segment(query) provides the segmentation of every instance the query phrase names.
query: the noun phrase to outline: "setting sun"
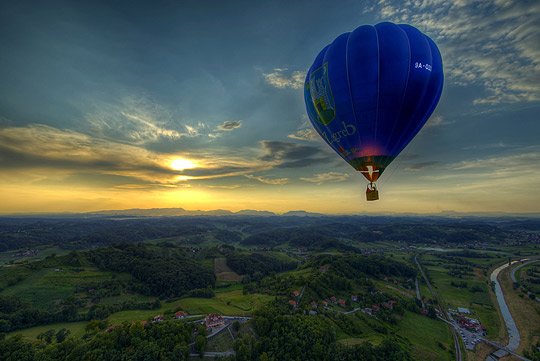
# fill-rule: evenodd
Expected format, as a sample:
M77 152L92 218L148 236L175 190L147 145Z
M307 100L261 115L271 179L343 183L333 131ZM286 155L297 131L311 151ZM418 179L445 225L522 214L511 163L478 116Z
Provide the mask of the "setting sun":
M191 169L197 167L196 163L188 159L182 158L175 158L170 162L170 166L173 170L182 171L187 169Z

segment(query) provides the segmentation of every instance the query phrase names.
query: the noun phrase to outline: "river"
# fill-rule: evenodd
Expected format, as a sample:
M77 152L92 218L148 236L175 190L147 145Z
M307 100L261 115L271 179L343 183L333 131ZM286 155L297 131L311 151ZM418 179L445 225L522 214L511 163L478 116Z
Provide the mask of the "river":
M505 322L509 338L508 346L506 346L509 350L514 351L518 348L520 341L520 335L514 320L509 310L506 302L504 296L503 292L498 279L499 273L510 265L506 262L505 264L495 269L492 273L490 279L495 285L495 292L501 313ZM516 263L518 261L513 261L512 264Z

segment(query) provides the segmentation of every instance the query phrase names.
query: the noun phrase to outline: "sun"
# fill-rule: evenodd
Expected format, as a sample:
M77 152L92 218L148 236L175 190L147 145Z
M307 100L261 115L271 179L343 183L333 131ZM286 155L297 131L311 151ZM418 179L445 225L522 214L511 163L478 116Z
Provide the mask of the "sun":
M170 162L170 166L173 170L182 171L186 169L191 169L197 167L196 163L188 159L184 158L175 158Z

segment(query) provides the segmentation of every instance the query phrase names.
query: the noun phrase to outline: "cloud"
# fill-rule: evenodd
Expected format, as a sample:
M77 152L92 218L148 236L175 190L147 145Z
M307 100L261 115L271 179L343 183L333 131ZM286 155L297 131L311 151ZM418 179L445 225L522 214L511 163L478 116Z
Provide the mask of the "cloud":
M280 168L299 168L308 166L314 164L318 164L328 162L335 159L333 154L329 153L325 148L314 146L302 145L290 142L274 141L269 141L265 140L260 142L263 154L259 159L265 162L269 162Z
M525 172L529 174L532 172L536 175L536 179L539 179L540 175L540 171L537 165L540 164L540 151L536 150L532 150L521 153L492 157L474 159L464 161L451 165L450 168L459 171L466 171L470 170L480 172L487 172L494 176L502 176L523 177ZM534 149L535 147L530 147Z
M272 169L273 164L245 158L242 154L238 155L224 149L209 149L195 153L158 153L139 146L96 137L71 130L64 130L43 125L35 124L23 127L0 127L0 168L3 176L23 172L31 175L27 180L60 179L73 179L78 174L92 174L93 176L80 178L80 183L104 184L104 179L117 185L136 183L157 186L176 186L187 180L211 179L235 176ZM177 158L193 161L194 169L176 170L170 165Z
M427 161L425 162L415 163L411 165L404 169L407 171L411 171L415 172L425 170L425 169L433 167L433 166L438 164L441 162L435 161Z
M245 178L256 180L262 183L270 185L283 185L289 182L288 178L269 178L261 176L249 175L250 174L244 176L247 177Z
M89 125L89 131L98 137L119 140L133 144L140 145L167 140L177 140L181 138L195 138L209 133L210 129L204 122L181 122L177 120L175 115L165 108L144 98L138 97L126 97L115 103L102 103L94 104L91 111L86 114L85 118Z
M318 134L316 132L313 128L305 128L307 129L302 129L298 130L294 133L288 135L287 137L293 139L297 140L312 141L317 139L318 138Z
M265 81L270 85L277 88L282 89L300 89L303 87L306 74L306 71L298 71L288 72L288 68L275 68L272 72L263 74Z
M450 83L461 85L480 85L489 93L476 99L472 103L479 105L503 103L531 102L540 100L540 2L528 1L500 1L496 0L480 2L476 1L412 0L405 3L398 0L372 3L365 8L366 12L376 12L384 18L399 23L409 23L417 27L435 40L442 52L446 76Z
M217 126L217 130L222 131L231 131L240 128L242 124L241 121L226 121L221 124Z
M439 115L435 115L431 116L426 124L426 127L430 128L431 127L436 127L448 125L455 123L455 121L450 121L445 119L443 116Z
M329 182L341 182L346 180L349 178L349 174L345 173L333 172L329 172L325 173L321 173L315 174L311 177L304 177L300 178L301 180L312 183L321 184Z

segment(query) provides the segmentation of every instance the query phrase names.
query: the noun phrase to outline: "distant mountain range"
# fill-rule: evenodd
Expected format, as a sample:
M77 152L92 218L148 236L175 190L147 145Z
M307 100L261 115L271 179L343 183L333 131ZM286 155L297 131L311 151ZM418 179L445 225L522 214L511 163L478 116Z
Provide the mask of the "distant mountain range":
M136 209L116 210L108 210L84 213L85 215L106 216L137 216L141 217L176 216L236 216L279 216L276 213L268 211L249 210L249 209L234 212L222 209L205 211L201 210L188 210L181 208L162 208L142 209L134 208ZM283 216L301 216L305 217L314 216L325 216L322 214L298 210L296 211L290 211L280 215Z
M432 217L441 218L466 218L470 217L487 218L493 219L510 217L519 218L540 218L540 212L534 213L477 212L470 212L442 211L438 213L427 214L411 213L393 213L389 212L354 214L327 214L304 211L305 210L293 210L282 214L261 210L253 210L247 209L234 212L229 210L220 209L204 211L205 210L188 210L179 207L177 208L158 208L142 209L138 208L119 210L108 210L88 212L64 212L58 213L36 212L5 214L0 214L0 217L109 217L159 217L206 216L210 217L223 216L271 217L275 216L288 217L314 217L337 216L361 216L384 217L417 217L428 218Z

